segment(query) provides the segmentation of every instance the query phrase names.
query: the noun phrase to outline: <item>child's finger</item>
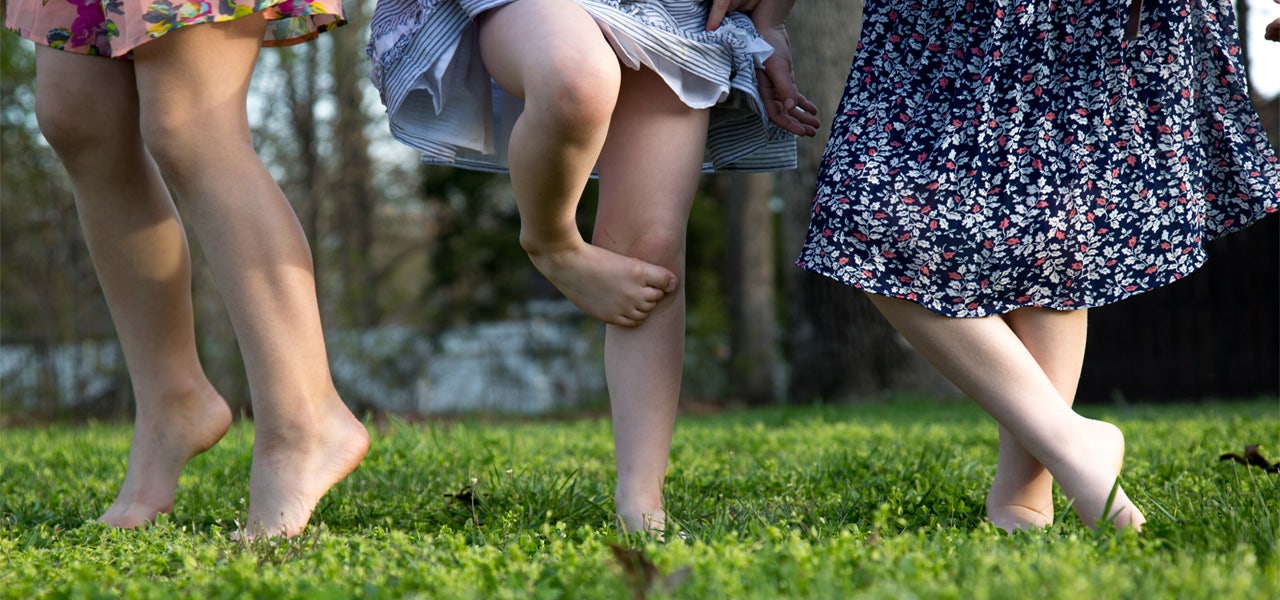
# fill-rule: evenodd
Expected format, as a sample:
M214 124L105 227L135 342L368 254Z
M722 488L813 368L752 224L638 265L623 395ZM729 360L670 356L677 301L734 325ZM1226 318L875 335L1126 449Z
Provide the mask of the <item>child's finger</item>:
M783 129L800 137L815 137L817 133L817 125L810 123L816 123L816 119L810 118L811 122L804 122L789 116L784 122Z
M799 96L798 107L810 115L814 115L815 120L818 113L818 106L815 104L802 94L797 92Z
M735 11L746 13L752 12L758 4L759 0L712 0L711 5L708 10L708 18L706 26L706 31L714 31L722 24L723 20L727 13Z
M762 73L760 77L760 84L761 96L765 106L766 114L771 122L777 126L795 135L809 137L816 135L817 127L821 124L815 115L816 107L806 98L800 96L802 101L799 105L791 98L790 106L779 97L773 79L767 75ZM811 108L801 108L806 105Z
M1272 41L1280 42L1280 19L1276 19L1271 23L1266 26L1264 35L1265 39ZM1280 0L1273 0L1273 3L1280 4Z
M816 135L817 129L821 124L819 119L814 115L804 111L801 108L797 107L788 111L784 120L788 125L784 128L791 132L804 137L811 137Z
M713 0L709 9L708 18L706 25L706 31L713 31L719 27L723 20L729 9L731 0Z
M797 106L800 95L795 83L789 59L779 55L783 53L775 51L763 64L764 75L769 79L777 99L783 103L786 109L790 110Z
M816 105L807 98L801 95L800 100L796 108L791 111L793 118L805 125L816 129L820 126L821 122L817 115L818 110Z

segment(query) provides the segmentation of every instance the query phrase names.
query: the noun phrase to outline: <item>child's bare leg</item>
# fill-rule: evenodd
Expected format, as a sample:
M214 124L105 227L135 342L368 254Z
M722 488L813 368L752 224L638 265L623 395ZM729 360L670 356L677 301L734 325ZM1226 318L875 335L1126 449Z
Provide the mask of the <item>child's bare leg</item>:
M81 56L37 46L37 114L42 130L71 176L79 219L125 355L136 400L135 426L125 479L115 501L99 520L126 529L144 524L163 512L171 512L181 469L190 458L214 445L231 424L230 410L206 378L197 357L190 286L190 264L185 235L169 194L142 142L138 124L138 101L131 62Z
M1005 427L1028 453L1049 469L1084 522L1091 527L1110 518L1117 527L1140 527L1145 518L1119 487L1107 516L1102 514L1120 471L1124 452L1124 436L1111 424L1084 418L1072 411L1055 386L1005 320L998 317L965 319L944 317L931 312L915 303L871 294L873 303L908 341L939 370ZM1058 318L1049 313L1044 318Z
M1043 527L1053 523L1052 477L1042 464L1029 454L1004 427L1000 427L999 456L996 474L986 502L988 517L994 524L1006 530ZM1006 322L1069 406L1073 403L1083 361L1087 329L1087 310L1064 312L1032 307L1015 310L1003 316Z
M248 86L265 26L260 14L228 22L199 25L175 31L136 49L135 60L144 140L188 212L224 299L244 357L253 401L256 430L247 527L250 535L300 534L321 496L356 467L368 448L368 433L339 399L329 373L316 296L311 256L297 217L252 148L245 104Z
M659 265L683 276L687 220L699 178L708 124L708 111L688 108L654 72L624 70L620 97L600 161L601 199L592 243L612 251ZM684 345L685 299L683 288L666 295L651 312L643 328L608 327L606 332L605 363L612 408L618 477L615 506L623 525L629 530L650 531L660 535L665 525L662 494L680 390Z
M521 242L535 266L575 304L595 318L614 325L635 326L645 319L665 294L674 290L678 282L672 271L587 244L578 232L575 216L579 198L604 143L618 93L620 65L595 21L571 0L520 0L485 14L480 21L481 55L490 74L506 91L525 100L525 109L515 124L509 146L510 172L521 216Z

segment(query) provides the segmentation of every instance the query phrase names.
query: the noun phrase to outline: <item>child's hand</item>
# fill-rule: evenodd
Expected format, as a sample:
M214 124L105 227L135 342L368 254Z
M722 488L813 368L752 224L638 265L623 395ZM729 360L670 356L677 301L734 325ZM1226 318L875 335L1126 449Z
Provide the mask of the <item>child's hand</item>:
M713 31L719 27L727 13L735 11L746 13L752 12L760 1L758 0L712 0L708 16L708 20L706 26L706 31Z
M794 78L789 38L783 24L795 0L712 0L707 26L708 31L718 28L726 14L731 11L739 11L749 15L759 35L772 46L774 52L764 63L758 77L759 90L770 121L779 127L796 135L805 136L814 136L820 123L816 116L817 107L798 91Z
M1280 19L1276 19L1265 27L1265 39L1273 41L1280 42ZM1275 3L1280 4L1280 0L1273 0Z
M816 105L800 93L794 81L789 41L785 28L780 24L766 29L758 29L759 34L775 48L773 54L764 61L763 67L758 73L758 82L760 94L771 122L779 127L796 135L810 137L815 136L820 122L816 115L818 110Z

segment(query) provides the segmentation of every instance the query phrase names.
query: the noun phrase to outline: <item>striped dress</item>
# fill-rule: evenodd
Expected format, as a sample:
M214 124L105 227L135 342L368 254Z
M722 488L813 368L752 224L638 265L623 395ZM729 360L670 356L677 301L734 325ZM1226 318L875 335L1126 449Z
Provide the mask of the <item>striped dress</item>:
M504 92L489 78L480 58L476 15L513 0L379 0L373 17L368 52L372 62L372 77L387 111L394 138L420 151L423 162L490 171L506 171L506 148L512 126L523 108L521 100ZM709 130L703 170L763 171L795 167L795 137L769 123L757 89L756 69L773 49L757 35L749 19L740 13L731 13L717 31L705 32L708 3L694 0L574 0L601 25L601 31L624 66L634 69L649 68L658 73L684 103L693 108L711 108Z

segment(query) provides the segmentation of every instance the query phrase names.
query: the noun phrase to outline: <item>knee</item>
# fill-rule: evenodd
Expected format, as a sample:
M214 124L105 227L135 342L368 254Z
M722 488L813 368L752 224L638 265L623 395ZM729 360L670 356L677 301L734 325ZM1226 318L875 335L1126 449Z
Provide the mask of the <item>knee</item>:
M618 98L618 92L621 81L621 67L613 54L594 58L570 57L550 61L545 70L533 79L534 83L526 89L526 102L566 131L597 130L608 125Z
M163 173L169 176L180 176L185 173L206 168L211 158L224 157L240 152L253 152L253 147L247 123L237 128L228 115L209 112L200 118L198 111L176 110L165 107L144 108L140 121L141 138Z
M186 140L186 135L195 124L187 124L171 113L163 110L148 110L143 115L140 122L141 136L148 150L156 161L162 172L170 172L176 169L181 169L183 164L191 160L187 157L194 150L193 145L199 144L199 140Z
M671 270L682 278L685 254L685 237L683 229L675 231L653 231L645 232L628 241L622 246L614 250L620 253L653 264L662 266Z
M123 107L113 107L91 106L72 97L62 96L42 96L37 98L35 114L39 128L43 136L62 161L71 166L83 157L101 161L120 154L121 148L140 141L137 126L137 112Z

